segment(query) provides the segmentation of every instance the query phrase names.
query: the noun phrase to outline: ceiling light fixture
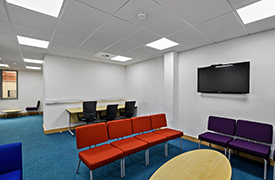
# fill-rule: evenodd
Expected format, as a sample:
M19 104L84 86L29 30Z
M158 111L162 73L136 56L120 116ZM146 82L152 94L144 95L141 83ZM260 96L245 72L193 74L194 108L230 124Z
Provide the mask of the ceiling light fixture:
M40 67L28 66L25 67L28 69L40 70L42 68Z
M146 44L146 46L160 50L168 49L169 48L179 45L179 44L166 38L162 38L160 39L150 43Z
M42 60L28 59L24 58L24 61L28 63L32 63L41 64L43 63L43 60Z
M122 56L116 56L110 59L113 60L124 62L132 59L133 58Z
M58 17L59 14L64 0L27 0L5 0L9 3L25 8L41 13L51 16L56 17Z
M9 65L5 64L0 64L0 67L9 67Z
M262 0L257 2L241 8L237 10L237 12L242 20L244 24L246 24L261 20L275 15L274 6L275 8L275 1L273 0Z
M17 36L17 37L19 44L23 45L32 46L36 47L43 48L47 49L49 44L49 42L47 41L35 39L21 36Z
M139 11L138 14L138 19L142 21L146 18L146 13L143 11Z

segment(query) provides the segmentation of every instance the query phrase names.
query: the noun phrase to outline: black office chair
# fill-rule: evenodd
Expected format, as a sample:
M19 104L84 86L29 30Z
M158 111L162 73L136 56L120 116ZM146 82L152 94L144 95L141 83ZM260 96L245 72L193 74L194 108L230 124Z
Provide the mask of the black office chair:
M126 118L130 118L134 115L135 109L135 105L136 101L126 101L125 104L125 112L122 112L121 108L119 111L120 111L120 114L121 116L125 116Z
M118 104L114 104L112 105L107 105L106 114L107 115L103 116L101 114L102 112L99 113L100 117L101 120L112 121L110 120L115 120L117 111Z
M84 101L83 104L83 117L80 117L78 112L77 114L79 121L84 121L88 124L95 121L97 117L97 113L96 109L97 105L97 101Z

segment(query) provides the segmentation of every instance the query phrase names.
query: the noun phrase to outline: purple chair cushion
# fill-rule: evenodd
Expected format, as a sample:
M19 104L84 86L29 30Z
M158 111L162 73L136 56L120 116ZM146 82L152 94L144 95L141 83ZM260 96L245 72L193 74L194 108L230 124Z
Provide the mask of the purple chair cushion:
M216 144L220 145L224 147L227 147L228 143L234 138L222 135L209 132L205 132L207 133L204 133L200 135L199 134L199 139L205 141Z
M244 140L239 139L235 139L229 143L228 146L230 149L234 149L235 150L240 151L251 154L257 156L267 159L269 158L270 148L270 146L265 145L252 142L251 142Z
M38 108L36 107L27 107L26 110L38 110Z
M275 160L275 152L274 150L273 156L273 160Z
M208 125L208 130L212 130L213 131L222 133L230 135L235 135L235 131L236 121L235 119L223 118L224 117L209 116Z
M272 142L273 126L269 124L267 124L255 122L243 120L239 120L237 121L236 132L236 136L237 136L250 139L257 141L263 142L271 144Z

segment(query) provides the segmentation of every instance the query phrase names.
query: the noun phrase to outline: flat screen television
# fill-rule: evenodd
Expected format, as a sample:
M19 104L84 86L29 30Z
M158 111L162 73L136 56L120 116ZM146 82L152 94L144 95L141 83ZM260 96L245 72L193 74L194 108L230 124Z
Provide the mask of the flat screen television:
M210 65L212 66L198 68L197 75L197 91L203 93L224 93L243 94L247 94L249 93L250 71L250 62L243 62L239 63L224 64Z

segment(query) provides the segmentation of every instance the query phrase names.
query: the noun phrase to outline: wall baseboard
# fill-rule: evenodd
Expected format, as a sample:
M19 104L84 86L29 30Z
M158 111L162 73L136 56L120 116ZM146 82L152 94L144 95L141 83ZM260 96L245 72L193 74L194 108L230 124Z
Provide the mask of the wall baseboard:
M16 113L9 113L7 117L7 118L10 117L18 117L18 114ZM38 115L39 113L35 111L31 112L29 112L28 115ZM20 116L25 116L28 114L24 113L19 113ZM1 114L0 117L4 117L7 115L5 114ZM40 111L41 115L43 114L43 111Z
M67 131L68 131L69 128L67 127L55 129L47 130L46 131L43 123L43 126L44 134L47 134L60 133ZM71 126L70 130L71 128L71 130L75 130L76 127L79 127L77 126Z
M263 159L257 156L254 156L246 153L240 152L239 151L239 156L249 159L259 162L263 163ZM182 136L182 138L193 142L199 143L200 140L198 138L186 135ZM213 144L212 143L210 147L223 151L224 151L224 147L217 145ZM269 161L269 163L272 167L274 164L274 163L273 159L270 158ZM204 145L209 146L209 143L204 141L202 141L201 144ZM228 147L227 150L229 150Z

